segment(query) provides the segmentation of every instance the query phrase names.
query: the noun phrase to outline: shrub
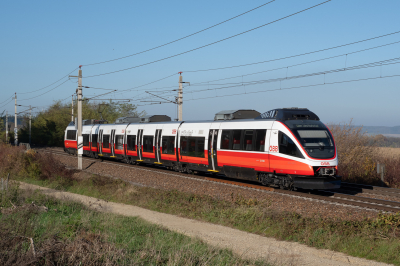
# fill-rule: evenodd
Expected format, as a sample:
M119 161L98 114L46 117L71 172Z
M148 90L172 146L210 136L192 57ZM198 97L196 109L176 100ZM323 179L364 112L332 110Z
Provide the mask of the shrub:
M384 156L376 151L377 142L381 139L369 136L363 131L362 127L355 127L351 121L348 123L328 126L332 133L336 143L339 161L338 169L343 181L350 182L374 185L385 185L392 187L400 187L400 177L397 172L400 170L400 158L393 157L389 158ZM385 184L381 182L380 176L377 172L377 163L384 164L386 168L385 175Z

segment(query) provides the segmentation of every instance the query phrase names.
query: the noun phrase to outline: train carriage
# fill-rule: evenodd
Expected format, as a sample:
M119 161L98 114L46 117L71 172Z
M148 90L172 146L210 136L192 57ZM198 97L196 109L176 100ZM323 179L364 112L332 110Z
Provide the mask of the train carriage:
M232 178L257 181L265 185L276 186L284 188L331 189L340 187L340 177L337 173L337 166L338 162L334 140L329 130L319 119L315 114L307 109L293 108L274 109L262 114L252 110L225 111L217 114L214 121L200 121L170 122L163 116L152 116L130 123L99 125L98 130L98 151L91 150L91 144L89 148L95 155L123 160L132 163L147 163L167 166L178 171L190 173L194 171L223 174ZM76 132L74 142L70 126L66 129L65 138L65 149L70 150L76 148ZM93 140L93 132L88 139ZM84 137L84 151L86 146Z

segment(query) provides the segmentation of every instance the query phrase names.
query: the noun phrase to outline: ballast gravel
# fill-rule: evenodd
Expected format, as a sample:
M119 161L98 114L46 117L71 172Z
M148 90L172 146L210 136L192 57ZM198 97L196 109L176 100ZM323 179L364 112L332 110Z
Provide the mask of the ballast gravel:
M314 217L318 216L338 220L359 220L376 217L379 212L374 210L322 201L281 194L274 192L264 191L207 181L204 177L200 176L184 174L148 166L134 166L126 164L116 164L111 161L95 159L83 157L83 168L85 172L116 178L128 181L133 184L162 189L167 190L176 190L203 195L207 195L219 199L230 201L238 198L264 200L270 203L268 207L276 211L294 212L306 217ZM55 152L54 156L67 167L77 169L77 157L65 154L61 155Z

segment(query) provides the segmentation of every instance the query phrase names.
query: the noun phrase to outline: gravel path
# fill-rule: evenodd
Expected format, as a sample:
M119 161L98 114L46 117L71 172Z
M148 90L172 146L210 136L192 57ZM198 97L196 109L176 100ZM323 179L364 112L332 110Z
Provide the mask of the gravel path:
M274 262L280 265L321 265L328 266L351 265L389 265L387 264L349 256L345 254L328 250L317 249L293 242L278 241L274 239L248 233L230 228L180 217L168 214L160 213L134 206L117 203L108 202L91 197L65 192L55 190L25 183L21 183L21 189L39 189L45 194L64 200L71 200L80 202L98 211L108 212L128 216L138 216L146 221L160 225L168 229L179 232L188 236L198 238L211 245L230 249L235 253L247 258L265 259L270 262Z
M295 212L307 217L320 216L328 217L333 219L356 220L377 217L378 211L366 209L358 207L326 202L317 200L300 198L299 197L280 194L275 192L262 191L207 181L201 177L173 172L145 166L117 165L111 162L105 160L103 161L83 158L83 168L86 172L96 174L119 178L133 183L156 188L171 190L175 189L181 191L211 196L218 199L231 200L240 196L247 199L253 198L260 201L265 200L270 203L270 208L279 211L284 211ZM69 168L77 168L77 158L69 155L58 155L57 153L56 157Z

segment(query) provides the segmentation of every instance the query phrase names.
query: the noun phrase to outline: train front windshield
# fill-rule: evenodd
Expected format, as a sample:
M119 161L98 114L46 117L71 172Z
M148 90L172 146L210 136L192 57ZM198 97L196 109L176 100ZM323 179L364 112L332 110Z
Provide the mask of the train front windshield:
M289 120L284 122L292 131L295 135L303 147L310 157L320 159L328 159L334 157L335 153L335 149L333 139L329 131L323 123L319 121L301 120Z

